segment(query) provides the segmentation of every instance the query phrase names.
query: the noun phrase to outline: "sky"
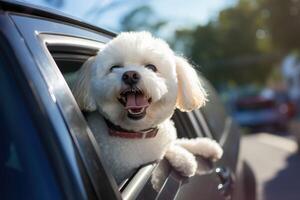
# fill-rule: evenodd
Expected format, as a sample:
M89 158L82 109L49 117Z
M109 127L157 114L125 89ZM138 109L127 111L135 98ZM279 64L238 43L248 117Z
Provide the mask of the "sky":
M58 2L61 0L21 0L23 1L35 4L54 8L93 24L116 32L120 31L120 21L125 14L136 7L143 5L149 5L158 16L163 19L169 21L169 29L174 29L177 27L188 27L199 24L203 25L217 17L219 12L223 9L235 5L238 0L64 0L63 6L57 7L54 2ZM103 10L96 15L94 11L97 8Z
M151 4L155 11L165 18L175 20L183 20L192 22L196 22L198 24L206 24L210 20L218 15L219 11L227 7L232 6L236 4L236 0L159 0L152 0Z

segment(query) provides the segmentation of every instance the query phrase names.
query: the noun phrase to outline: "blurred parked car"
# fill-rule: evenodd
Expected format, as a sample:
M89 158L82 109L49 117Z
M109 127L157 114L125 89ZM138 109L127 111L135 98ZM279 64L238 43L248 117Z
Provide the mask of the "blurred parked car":
M294 108L292 104L286 99L284 95L279 94L271 97L267 97L260 95L253 96L249 97L242 97L238 98L235 102L233 113L233 117L237 122L241 126L249 128L253 132L261 131L282 132L286 131L289 119L293 116Z
M162 187L159 192L153 189L150 180L151 175L157 164L153 163L142 167L123 184L117 185L108 168L103 164L101 154L93 134L88 127L83 114L80 110L69 88L68 82L77 74L75 73L88 58L95 55L115 34L110 32L56 13L32 6L8 1L0 1L0 94L0 122L1 126L0 155L0 199L32 200L75 199L200 199L220 200L224 199L249 200L255 199L255 180L252 170L246 162L239 157L240 130L226 114L217 94L208 81L204 82L210 94L210 101L205 108L188 113L176 112L173 118L178 131L179 137L211 137L220 143L224 150L224 157L215 164L205 160L198 160L208 168L207 173L197 175L191 178L184 178L169 168Z

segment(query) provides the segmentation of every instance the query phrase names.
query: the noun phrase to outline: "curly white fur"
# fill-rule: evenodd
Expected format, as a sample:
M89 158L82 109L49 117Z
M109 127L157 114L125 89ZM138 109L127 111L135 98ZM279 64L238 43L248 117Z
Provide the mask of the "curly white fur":
M193 67L183 58L176 55L163 40L155 38L150 34L146 32L129 32L121 34L106 44L104 48L95 57L91 58L83 65L73 86L72 91L81 109L92 113L87 116L88 123L100 146L102 155L106 164L111 170L117 181L119 183L127 177L137 168L147 163L159 160L165 156L174 168L185 176L193 176L197 168L197 163L194 155L199 155L216 160L222 156L222 149L217 143L209 139L202 138L189 140L185 139L176 140L176 130L173 123L170 119L176 107L183 111L189 111L203 106L206 101L206 94ZM127 111L124 107L118 100L121 91L124 86L122 79L122 75L128 71L134 71L140 74L141 78L137 85L144 93L146 97L152 99L144 117L138 120L133 120L127 116ZM133 139L121 138L109 135L107 131L106 125L102 117L125 129L137 131L157 126L159 130L156 137L144 139ZM152 64L156 66L157 72L152 71L144 66L148 64ZM111 70L113 65L118 65L122 67Z

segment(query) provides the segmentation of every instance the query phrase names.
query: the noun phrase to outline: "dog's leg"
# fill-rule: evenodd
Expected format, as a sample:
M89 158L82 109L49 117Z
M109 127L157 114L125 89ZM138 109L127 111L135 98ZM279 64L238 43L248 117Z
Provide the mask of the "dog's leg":
M202 157L213 159L211 160L216 161L218 160L222 157L223 151L220 145L215 141L211 139L207 138L197 138L191 139L183 138L181 139L177 139L175 142L175 144L180 146L184 148L188 151L195 155L197 155L204 156Z
M190 177L194 175L195 175L197 168L197 163L195 158L193 154L188 151L180 146L176 145L170 145L165 154L165 158L168 160L172 167L183 175L183 176Z

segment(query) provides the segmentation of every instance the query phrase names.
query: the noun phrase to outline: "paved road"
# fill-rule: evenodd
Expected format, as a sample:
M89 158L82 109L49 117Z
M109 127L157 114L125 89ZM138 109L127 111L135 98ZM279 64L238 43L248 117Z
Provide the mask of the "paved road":
M243 137L242 144L242 155L249 163L252 167L257 179L257 200L300 200L300 154L297 154L297 146L294 140L268 134L262 133Z

